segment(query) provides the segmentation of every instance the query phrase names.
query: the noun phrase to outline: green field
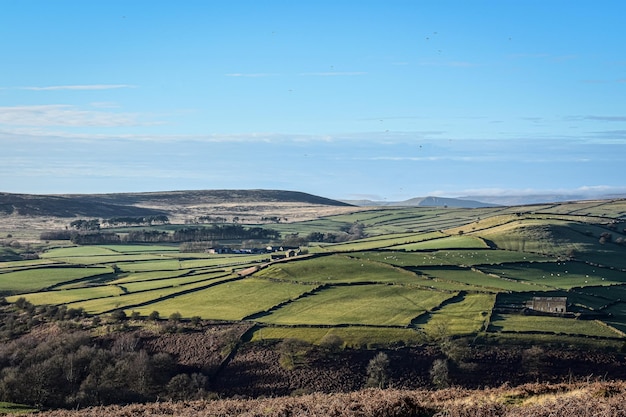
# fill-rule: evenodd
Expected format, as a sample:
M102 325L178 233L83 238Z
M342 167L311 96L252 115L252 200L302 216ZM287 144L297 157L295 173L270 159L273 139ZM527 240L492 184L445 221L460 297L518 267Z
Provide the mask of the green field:
M384 207L301 222L262 225L288 234L333 233L341 235L358 221L367 237L336 243L312 242L302 249L310 255L270 262L270 254L235 254L183 253L174 245L105 245L50 247L33 260L13 260L18 252L4 250L8 260L0 263L0 291L11 303L23 297L35 305L53 304L82 309L92 315L109 313L115 310L135 311L145 316L157 310L162 318L178 312L182 317L232 321L245 320L257 325L253 341L294 337L317 343L330 333L340 336L348 346L424 343L424 335L445 327L452 336L483 335L488 324L488 334L506 337L568 337L621 338L626 330L626 222L626 200L613 200L474 209L419 207L398 208ZM569 317L525 315L522 307L535 296L567 296ZM172 224L160 227L171 231L183 226Z
M449 249L487 249L488 245L481 239L473 236L450 236L441 238L429 240L420 242L397 245L393 247L394 250L419 251Z
M395 268L387 264L360 259L356 259L343 255L330 255L292 262L274 264L256 274L257 277L300 282L327 283L387 282L389 283L414 280L415 276L411 272Z
M62 283L66 282L104 274L112 273L113 269L106 267L78 268L66 267L55 267L46 268L36 268L28 270L21 270L13 272L8 272L0 274L0 288L2 292L24 293L39 290Z
M419 326L426 334L431 334L438 328L445 327L450 334L455 334L459 335L468 334L474 334L487 328L488 320L495 303L495 296L484 294L466 294L459 302L448 303L443 306L431 314L427 322Z
M596 267L578 262L558 262L554 263L528 263L508 264L491 267L481 267L480 269L487 273L493 274L503 278L526 282L549 287L556 289L569 289L575 287L621 284L626 282L626 273L616 270Z
M606 337L620 337L618 333L592 320L575 320L566 318L554 317L497 314L492 317L489 331L522 332L535 332L557 334L584 335Z
M358 252L350 255L356 258L381 262L400 267L444 266L455 266L462 265L469 266L498 264L510 262L539 261L545 261L550 259L544 256L530 253L499 250L456 250L443 250L419 252L379 251Z
M360 285L358 286L343 286L326 288L314 294L287 305L257 320L263 323L290 325L302 324L319 325L327 324L331 325L352 324L394 326L408 326L413 318L435 307L445 300L451 297L451 294L428 290L422 290L390 285Z
M153 303L147 306L133 309L146 316L152 311L159 311L161 315L166 317L172 313L178 312L184 317L199 316L203 318L208 318L222 320L241 320L247 316L267 310L278 304L295 298L306 292L310 291L316 286L287 283L276 283L265 280L251 278L238 281L224 283L207 289L182 295Z
M475 268L469 268L450 267L446 268L420 268L416 272L441 281L447 281L451 283L457 283L466 284L472 286L474 290L491 292L512 291L528 291L537 290L537 286L530 283L526 283L513 280L500 278L481 271Z

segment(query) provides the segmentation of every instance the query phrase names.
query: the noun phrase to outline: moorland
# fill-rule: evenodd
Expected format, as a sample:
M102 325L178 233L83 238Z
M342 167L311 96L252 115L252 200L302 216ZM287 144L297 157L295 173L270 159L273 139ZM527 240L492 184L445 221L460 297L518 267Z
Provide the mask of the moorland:
M512 393L488 394L500 414L519 412L530 397L564 394L572 401L588 388L608 403L625 394L617 381L626 378L626 200L614 199L514 206L464 207L360 207L303 193L259 190L51 196L0 194L0 290L2 301L0 399L39 408L68 408L158 400L203 400L219 398L253 398L301 395L311 401L311 395L364 392L363 388L412 391L384 391L394 407L412 409L421 404L423 416L438 413L453 402L427 400L422 390L441 389L459 402L475 389L552 382L521 400ZM282 405L262 405L287 415L283 408L299 408L287 399ZM541 307L546 300L558 302L558 310Z

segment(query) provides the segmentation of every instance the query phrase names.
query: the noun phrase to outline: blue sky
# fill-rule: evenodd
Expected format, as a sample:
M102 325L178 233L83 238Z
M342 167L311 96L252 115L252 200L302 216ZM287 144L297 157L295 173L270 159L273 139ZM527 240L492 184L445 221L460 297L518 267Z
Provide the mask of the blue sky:
M293 189L332 198L394 200L430 195L449 196L552 193L626 193L624 166L626 157L626 1L525 0L255 1L0 0L0 191L24 193L90 193L198 189Z

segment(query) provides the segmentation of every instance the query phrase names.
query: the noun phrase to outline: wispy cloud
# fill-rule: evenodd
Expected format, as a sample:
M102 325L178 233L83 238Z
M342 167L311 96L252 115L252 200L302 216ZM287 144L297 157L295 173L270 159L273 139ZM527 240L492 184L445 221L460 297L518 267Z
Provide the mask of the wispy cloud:
M227 73L229 74L225 74L225 76L230 77L244 77L253 78L268 77L277 76L280 74L272 73Z
M603 121L618 122L626 122L626 116L598 116L590 115L588 116L584 116L584 119L589 120Z
M617 194L626 193L626 187L622 186L594 185L583 185L578 187L568 188L543 189L529 188L522 189L486 188L480 188L468 189L452 192L448 192L436 191L442 195L471 196L492 196L496 197L519 196L539 196L543 195L548 196L557 195L568 196L581 196L594 197L609 194Z
M12 126L64 126L105 127L134 126L152 124L154 123L144 123L139 120L139 115L132 113L120 113L100 111L85 109L70 105L60 104L55 104L51 105L36 105L20 106L0 107L0 124Z
M386 156L376 157L352 158L358 160L381 161L391 161L398 162L402 161L421 162L451 161L474 162L479 162L494 161L508 159L507 157L481 155L473 156L452 156L443 155L439 156Z
M302 73L299 75L304 76L320 76L325 77L330 76L328 77L337 76L358 76L365 75L368 73L366 72L359 71L349 72L340 72L330 71L328 72L310 72Z
M392 132L369 132L326 134L311 134L264 132L254 132L225 134L221 133L201 134L167 134L135 133L131 134L97 133L87 133L61 129L66 126L83 126L78 119L81 115L75 116L74 121L66 120L65 124L57 123L47 123L42 119L38 124L25 122L37 117L37 113L30 115L22 115L24 123L18 123L17 118L11 118L12 123L4 123L13 127L0 129L0 139L16 137L36 139L54 138L81 141L119 140L124 141L169 142L241 143L349 143L353 142L383 144L405 143L420 140L430 140L432 135L439 135L444 132L434 131ZM138 114L126 114L129 125L149 125L149 123L140 123ZM112 119L110 124L106 124L106 112L85 112L92 116L103 113L103 118L101 126L124 126L114 124ZM0 106L0 125L3 124L2 108ZM124 114L120 114L120 122L124 121ZM93 120L91 126L97 126ZM4 119L10 119L5 114Z
M19 87L17 88L22 90L43 91L47 91L70 90L78 90L82 91L87 90L103 90L116 89L131 88L135 88L138 86L126 84L93 84L91 85L70 85L48 86L31 86Z

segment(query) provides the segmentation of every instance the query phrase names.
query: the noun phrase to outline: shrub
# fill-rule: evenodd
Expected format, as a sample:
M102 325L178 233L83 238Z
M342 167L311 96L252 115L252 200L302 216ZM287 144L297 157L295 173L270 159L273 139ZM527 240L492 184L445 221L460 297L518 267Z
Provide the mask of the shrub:
M388 356L384 352L379 352L375 357L370 360L367 367L367 379L366 386L369 387L385 388L388 384L389 372L389 364L390 364Z
M449 378L448 361L444 359L436 359L431 367L430 372L431 382L438 388L445 388L449 386Z
M289 338L284 340L279 346L278 349L281 355L279 361L280 366L287 370L291 370L307 364L307 356L310 350L311 346L305 341L298 339Z

